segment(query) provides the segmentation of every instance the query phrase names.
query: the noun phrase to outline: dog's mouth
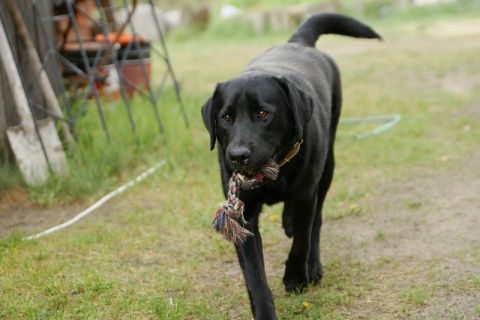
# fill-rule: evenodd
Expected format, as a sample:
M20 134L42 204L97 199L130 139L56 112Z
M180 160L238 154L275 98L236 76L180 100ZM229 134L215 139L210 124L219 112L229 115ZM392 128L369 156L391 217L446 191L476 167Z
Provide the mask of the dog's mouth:
M244 169L236 170L234 173L238 179L237 180L241 188L248 190L255 189L261 186L265 179L276 180L279 172L279 166L274 160L270 160L269 162L257 170L251 169Z
M237 172L237 177L240 185L242 189L254 189L260 187L263 182L264 178L264 176L261 171L262 170L258 170L256 171L247 171Z

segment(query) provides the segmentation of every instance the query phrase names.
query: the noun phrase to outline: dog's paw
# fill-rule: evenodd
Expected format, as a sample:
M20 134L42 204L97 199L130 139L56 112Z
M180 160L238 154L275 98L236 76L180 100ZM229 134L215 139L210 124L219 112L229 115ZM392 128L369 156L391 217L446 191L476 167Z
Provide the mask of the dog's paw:
M316 263L310 264L310 262L308 268L309 282L315 284L316 284L320 281L323 276L323 271L322 266L320 263Z
M283 280L285 286L286 292L296 293L300 293L304 291L309 282L307 270L303 270L304 268L299 268L301 269L289 267L287 262L287 266Z
M303 293L308 284L308 280L303 278L287 278L289 279L284 278L283 281L285 286L285 290L288 292L293 293Z

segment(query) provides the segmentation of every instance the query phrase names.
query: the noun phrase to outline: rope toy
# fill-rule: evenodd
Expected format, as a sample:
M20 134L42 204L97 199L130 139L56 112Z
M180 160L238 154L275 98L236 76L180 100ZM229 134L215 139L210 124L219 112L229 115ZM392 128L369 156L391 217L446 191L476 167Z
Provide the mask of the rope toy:
M223 204L223 208L218 210L212 223L212 227L218 232L227 240L235 244L242 243L245 241L247 237L253 235L250 231L243 227L247 223L243 217L244 203L239 199L240 188L250 190L260 187L264 179L276 180L279 172L279 166L275 161L271 160L259 170L255 172L252 176L248 178L237 172L233 172L228 184L228 189L227 198Z

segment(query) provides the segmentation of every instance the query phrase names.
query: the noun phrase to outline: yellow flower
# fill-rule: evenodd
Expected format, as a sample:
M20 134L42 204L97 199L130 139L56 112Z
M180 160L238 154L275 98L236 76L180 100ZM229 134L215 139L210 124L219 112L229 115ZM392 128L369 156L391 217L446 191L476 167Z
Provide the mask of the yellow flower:
M309 307L309 303L307 302L303 302L303 308L308 309Z
M278 215L272 215L271 214L270 219L272 222L278 221L279 218Z
M350 205L351 212L352 211L358 210L357 209L357 205L354 204Z

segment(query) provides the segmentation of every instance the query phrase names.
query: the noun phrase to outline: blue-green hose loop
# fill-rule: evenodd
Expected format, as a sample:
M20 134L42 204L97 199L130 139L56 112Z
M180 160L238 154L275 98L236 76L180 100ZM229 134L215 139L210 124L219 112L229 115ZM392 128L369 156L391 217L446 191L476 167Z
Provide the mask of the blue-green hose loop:
M388 130L398 123L401 119L401 115L397 114L393 115L389 115L372 117L361 118L343 119L340 120L340 124L360 124L367 123L384 122L388 122L370 131L364 133L358 134L353 137L356 139L362 139L368 137L372 135L378 134Z

